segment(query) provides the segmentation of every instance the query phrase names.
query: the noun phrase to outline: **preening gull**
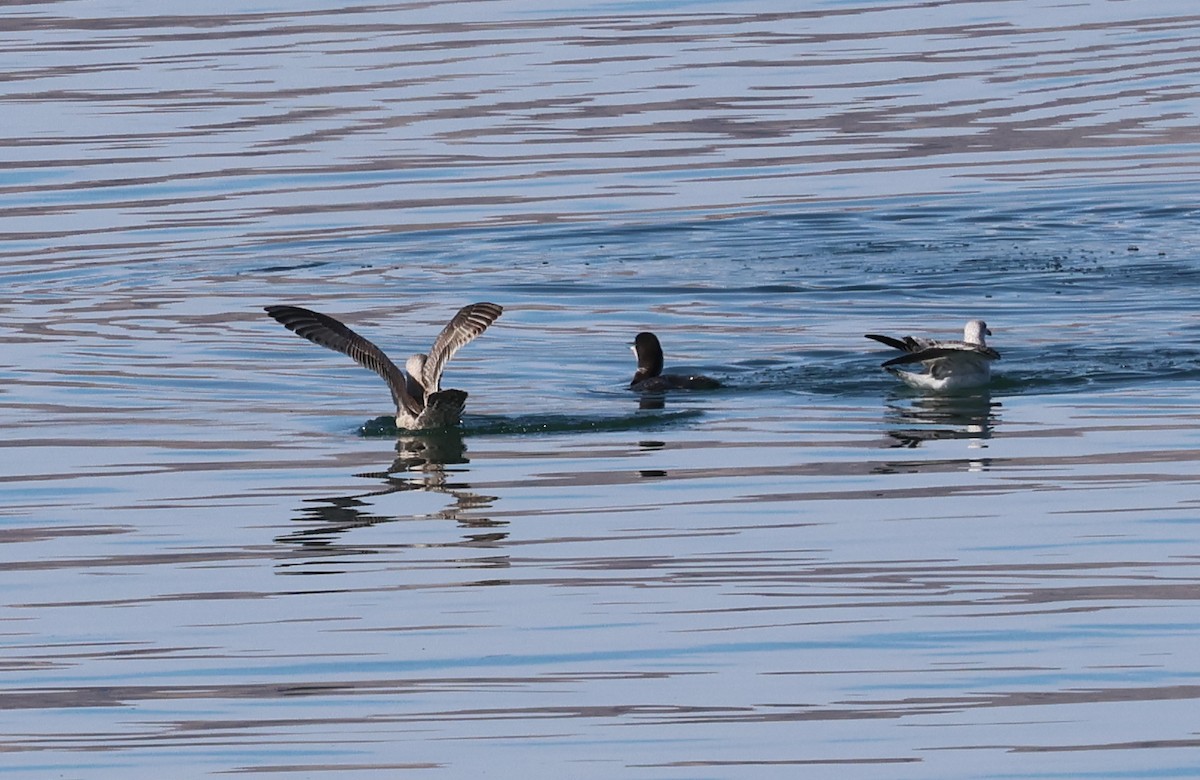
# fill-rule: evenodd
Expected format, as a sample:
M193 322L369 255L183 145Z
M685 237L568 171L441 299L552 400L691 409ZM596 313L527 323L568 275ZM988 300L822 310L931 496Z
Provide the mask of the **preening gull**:
M659 341L655 334L648 332L639 332L631 346L637 357L638 367L629 385L630 389L642 392L658 392L671 389L714 389L720 387L720 383L715 379L701 375L663 374L663 352Z
M991 379L990 363L1000 358L1000 353L985 344L985 336L992 334L983 320L972 320L966 324L962 341L944 341L907 336L901 339L875 334L866 334L866 337L902 351L903 355L884 362L882 366L912 387L924 390L950 392L985 386ZM894 367L920 362L926 369L925 373L903 370Z
M445 365L459 349L484 332L502 314L502 307L493 303L481 302L463 307L440 332L428 354L415 354L409 357L402 372L377 346L332 317L297 306L277 305L264 307L267 313L291 331L317 344L349 356L360 365L377 373L387 383L396 406L396 426L401 429L418 430L449 427L459 423L468 394L463 390L441 388L441 378Z

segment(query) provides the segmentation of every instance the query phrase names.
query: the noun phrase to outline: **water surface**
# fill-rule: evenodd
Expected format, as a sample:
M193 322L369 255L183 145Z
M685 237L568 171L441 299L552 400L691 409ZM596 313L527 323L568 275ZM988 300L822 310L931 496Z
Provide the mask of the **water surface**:
M800 772L856 778L1195 776L1200 521L1195 126L1199 20L1189 3L908 3L853 0L794 10L742 3L604 4L570 10L523 2L157 8L148 16L73 1L7 6L0 38L0 254L0 459L0 699L4 771L20 777L435 775L681 778L793 777ZM460 433L396 436L361 430L389 409L386 387L367 371L278 327L260 307L286 301L338 315L398 358L424 349L456 308L475 299L503 303L505 316L450 364L445 380L472 393ZM909 393L877 367L887 356L863 332L955 334L971 316L987 319L1003 357L989 393L939 400ZM624 389L634 367L627 343L644 328L660 334L670 366L715 375L724 389L643 399Z

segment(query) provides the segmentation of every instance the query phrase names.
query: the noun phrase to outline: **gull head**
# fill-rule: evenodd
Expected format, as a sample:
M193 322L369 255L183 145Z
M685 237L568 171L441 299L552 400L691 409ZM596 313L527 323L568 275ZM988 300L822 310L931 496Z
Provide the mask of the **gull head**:
M971 320L966 325L964 329L964 343L985 346L985 336L989 336L993 334L983 320Z

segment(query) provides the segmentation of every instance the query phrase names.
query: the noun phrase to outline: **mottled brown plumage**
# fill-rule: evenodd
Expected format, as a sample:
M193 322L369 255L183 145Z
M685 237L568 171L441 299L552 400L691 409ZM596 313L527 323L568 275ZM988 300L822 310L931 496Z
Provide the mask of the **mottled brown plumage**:
M265 312L290 330L314 343L347 355L360 365L377 373L387 384L396 405L396 425L411 430L444 427L458 423L467 397L463 390L441 390L441 377L446 364L459 349L484 332L502 314L502 307L493 303L481 302L462 307L440 333L428 354L414 354L406 363L407 373L401 369L377 346L334 318L302 307L283 305L266 306Z

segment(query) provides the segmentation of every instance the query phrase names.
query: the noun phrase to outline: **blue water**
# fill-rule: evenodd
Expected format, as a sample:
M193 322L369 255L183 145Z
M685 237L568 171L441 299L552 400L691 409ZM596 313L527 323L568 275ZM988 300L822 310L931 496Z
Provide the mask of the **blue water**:
M852 0L797 10L744 3L605 4L561 10L528 3L206 8L168 4L142 14L72 2L9 6L0 39L0 227L0 553L0 752L12 777L393 776L719 778L1191 777L1200 774L1196 735L1200 424L1196 132L1197 19L1190 4L977 2L921 6ZM445 383L471 393L461 431L401 435L388 427L389 391L374 374L279 327L261 307L289 302L337 315L398 359L424 349L459 306L484 299L504 305L503 317L448 365ZM879 369L888 352L863 333L957 335L971 317L987 319L1001 357L987 391L954 397L922 397ZM716 376L722 389L643 397L626 389L635 366L628 344L640 329L659 333L671 368Z

